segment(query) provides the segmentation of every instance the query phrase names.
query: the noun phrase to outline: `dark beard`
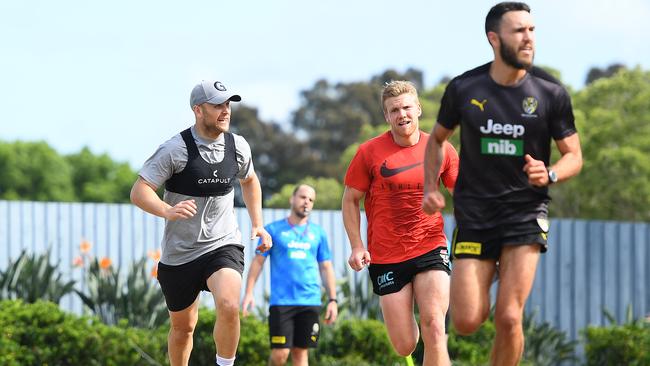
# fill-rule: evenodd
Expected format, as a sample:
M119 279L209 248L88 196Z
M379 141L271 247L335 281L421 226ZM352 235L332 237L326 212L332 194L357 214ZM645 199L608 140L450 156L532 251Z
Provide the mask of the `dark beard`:
M500 50L500 54L501 58L504 62L506 64L516 69L523 70L527 70L532 67L532 63L524 63L520 62L517 58L516 50L513 49L507 46L499 36L500 43L501 45Z
M303 211L305 210L300 210L294 209L293 211L296 216L301 219L303 219L308 216L310 212L309 211L305 212Z

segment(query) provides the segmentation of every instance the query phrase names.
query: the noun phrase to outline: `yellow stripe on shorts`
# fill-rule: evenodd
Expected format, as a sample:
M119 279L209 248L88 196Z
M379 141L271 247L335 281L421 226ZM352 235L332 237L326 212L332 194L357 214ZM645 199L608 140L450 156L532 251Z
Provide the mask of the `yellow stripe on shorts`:
M478 242L459 242L454 245L454 255L461 254L465 254L480 255L482 250L482 243Z
M284 336L272 336L271 339L271 343L274 344L285 344L286 342L286 337Z

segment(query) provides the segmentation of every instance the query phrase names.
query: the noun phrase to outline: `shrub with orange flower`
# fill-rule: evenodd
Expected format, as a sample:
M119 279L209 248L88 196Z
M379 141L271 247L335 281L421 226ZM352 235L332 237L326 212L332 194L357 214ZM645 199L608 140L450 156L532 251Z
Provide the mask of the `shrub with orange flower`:
M148 253L148 257L154 261L157 262L160 260L161 256L161 250L159 249L155 249L157 250L149 250Z
M85 306L105 323L114 325L121 319L127 319L129 324L149 328L163 324L167 321L167 310L162 293L156 283L152 282L147 271L149 262L147 257L142 258L136 262L132 263L126 271L121 270L119 264L114 265L108 256L91 259L84 268L84 278L83 287L77 292ZM158 270L155 265L154 272Z
M112 261L111 259L107 257L103 257L100 261L99 263L99 267L103 270L107 270L111 267L112 263Z
M76 256L73 260L73 266L76 267L83 267L84 265L84 260L82 256L80 255L78 256Z
M161 251L159 248L155 250L149 250L147 256L154 261L154 265L151 272L151 277L157 279L158 268L158 264L160 260L161 256Z
M80 252L83 254L89 253L92 247L92 243L89 241L83 238L80 244Z

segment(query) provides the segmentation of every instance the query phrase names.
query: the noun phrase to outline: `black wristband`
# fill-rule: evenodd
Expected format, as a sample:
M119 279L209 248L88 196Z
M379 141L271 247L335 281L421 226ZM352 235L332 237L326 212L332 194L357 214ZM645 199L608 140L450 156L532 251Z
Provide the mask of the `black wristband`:
M338 304L338 300L335 298L330 298L328 302L328 303L330 302L334 302Z

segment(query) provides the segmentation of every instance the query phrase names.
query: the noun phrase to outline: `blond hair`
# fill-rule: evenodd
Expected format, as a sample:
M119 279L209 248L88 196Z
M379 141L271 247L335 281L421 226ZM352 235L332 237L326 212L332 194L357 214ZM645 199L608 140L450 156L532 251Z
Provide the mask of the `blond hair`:
M408 81L398 80L393 80L389 82L386 82L383 88L381 98L382 108L385 112L385 108L384 103L388 98L396 97L404 94L410 94L418 98L418 94L417 90L415 86L412 82Z

